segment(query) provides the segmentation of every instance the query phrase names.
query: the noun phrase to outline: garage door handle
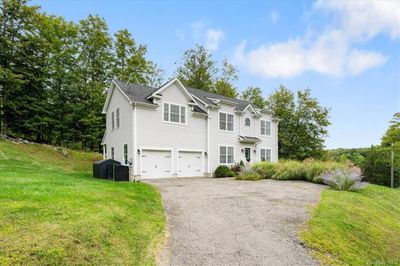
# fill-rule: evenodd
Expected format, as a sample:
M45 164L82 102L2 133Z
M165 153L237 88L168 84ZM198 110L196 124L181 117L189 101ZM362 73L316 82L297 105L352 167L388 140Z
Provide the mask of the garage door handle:
M166 172L170 172L169 169L168 171L164 171Z

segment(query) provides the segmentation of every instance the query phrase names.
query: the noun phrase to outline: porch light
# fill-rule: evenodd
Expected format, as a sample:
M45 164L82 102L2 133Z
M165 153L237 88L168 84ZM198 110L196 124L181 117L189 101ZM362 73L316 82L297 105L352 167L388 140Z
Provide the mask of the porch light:
M254 153L256 153L256 149L254 149Z
M241 149L242 154L244 151L244 149Z
M140 154L140 149L137 149L137 152L139 156Z

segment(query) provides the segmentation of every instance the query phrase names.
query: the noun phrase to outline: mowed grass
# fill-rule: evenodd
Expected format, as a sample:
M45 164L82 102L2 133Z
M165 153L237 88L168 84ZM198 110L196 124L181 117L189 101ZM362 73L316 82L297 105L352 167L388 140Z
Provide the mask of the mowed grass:
M320 203L313 212L311 220L308 223L307 227L300 235L305 244L312 249L312 254L320 261L322 265L400 265L400 190L374 185L369 185L362 190L356 192L340 191L329 189L323 191Z
M41 145L16 144L0 140L0 265L120 265L154 265L158 245L162 241L165 224L165 218L159 193L151 186L141 183L118 183L91 178L92 162L100 158L99 154L93 153L70 151L68 155L54 148Z

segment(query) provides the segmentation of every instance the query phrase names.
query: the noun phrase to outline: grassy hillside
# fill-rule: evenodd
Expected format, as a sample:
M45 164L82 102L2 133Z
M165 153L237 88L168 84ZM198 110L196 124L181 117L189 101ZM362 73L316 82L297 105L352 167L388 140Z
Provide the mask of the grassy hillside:
M373 185L369 185L364 189L356 192L338 191L327 189L323 191L321 201L314 211L311 219L306 230L301 233L301 237L304 241L313 251L313 255L320 260L323 265L400 265L400 189L392 189L381 186Z
M115 183L105 180L91 178L91 163L99 158L99 154L73 151L69 151L68 154L54 148L40 145L15 144L10 142L0 141L0 265L31 264L82 264L105 265L116 264L133 265L154 264L154 249L162 238L165 221L159 193L149 185L138 183Z

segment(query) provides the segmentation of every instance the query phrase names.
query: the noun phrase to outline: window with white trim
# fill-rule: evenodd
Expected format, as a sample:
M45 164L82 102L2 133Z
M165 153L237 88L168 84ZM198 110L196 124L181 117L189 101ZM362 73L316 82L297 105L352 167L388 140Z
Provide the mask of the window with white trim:
M260 120L260 135L267 136L271 136L271 122L266 120Z
M233 131L234 129L234 116L235 115L231 114L220 112L219 115L219 128L220 130L229 131Z
M112 111L111 116L111 120L112 130L116 129L115 128L115 115L114 111Z
M266 161L271 162L271 149L262 149L264 148L260 149L260 160L262 161Z
M177 105L176 104L164 103L163 106L164 106L163 121L166 122L170 122L174 123L185 124L186 122L186 110L185 106Z
M249 127L251 124L250 118L245 118L245 126Z
M234 162L234 147L230 146L220 146L219 148L220 164L233 164Z
M111 159L115 160L114 159L114 147L111 147Z
M128 145L126 144L124 144L124 164L126 164L127 166L128 162Z
M116 110L116 128L118 129L120 126L120 110L118 107Z

